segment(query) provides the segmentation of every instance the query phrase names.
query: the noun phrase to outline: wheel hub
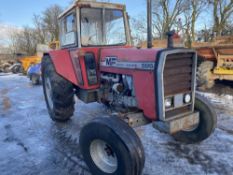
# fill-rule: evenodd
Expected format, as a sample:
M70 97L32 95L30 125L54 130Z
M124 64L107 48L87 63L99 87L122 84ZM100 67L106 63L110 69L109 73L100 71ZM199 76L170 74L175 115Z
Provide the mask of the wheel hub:
M97 139L93 141L90 146L90 154L92 159L98 168L100 168L103 172L108 173L114 173L117 169L118 165L118 161L115 153L109 144L102 140Z

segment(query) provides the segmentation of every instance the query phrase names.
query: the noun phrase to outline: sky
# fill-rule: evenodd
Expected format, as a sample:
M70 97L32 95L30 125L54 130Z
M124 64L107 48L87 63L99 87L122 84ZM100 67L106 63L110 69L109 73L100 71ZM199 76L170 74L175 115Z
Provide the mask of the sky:
M71 4L72 0L0 0L2 1L0 5L0 47L5 46L7 47L10 41L9 37L10 39L11 32L16 30L20 31L21 28L25 26L33 27L33 15L36 14L38 15L42 13L45 9L54 4L58 4L59 5L64 9L66 9ZM146 15L146 1L144 0L97 0L100 1L125 4L126 4L127 8L127 10L130 16L136 16L142 14Z
M0 7L0 23L2 23L18 27L27 26L33 26L33 24L32 19L34 14L41 14L42 11L48 7L53 4L57 4L64 8L65 8L70 5L71 0L0 0L2 1ZM146 8L146 5L145 0L111 0L110 2L122 3L127 5L127 9L129 13L129 15L133 15L134 16L141 13L145 12Z
M38 15L42 13L45 9L54 4L59 4L62 8L66 8L71 4L72 0L0 0L1 1L2 1L0 5L0 45L6 45L9 41L9 32L11 29L18 30L25 26L33 27L33 15L36 14ZM131 17L139 17L137 16L144 17L146 20L146 0L98 0L96 1L100 1L125 4L127 9L127 11ZM210 18L206 18L206 14L202 14L199 21L197 21L197 28L203 28L203 25L207 24L209 19ZM131 29L133 29L133 26L131 26Z

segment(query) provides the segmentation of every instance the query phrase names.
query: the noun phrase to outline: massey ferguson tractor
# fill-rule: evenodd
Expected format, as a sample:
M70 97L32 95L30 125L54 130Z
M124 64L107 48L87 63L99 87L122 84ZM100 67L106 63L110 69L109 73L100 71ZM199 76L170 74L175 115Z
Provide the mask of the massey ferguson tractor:
M174 136L176 140L188 143L196 143L208 138L214 130L216 125L216 115L208 101L195 93L197 56L195 51L183 48L174 48L172 44L172 32L168 32L168 49L152 49L151 20L151 0L148 0L148 49L133 48L131 40L128 16L124 5L89 1L77 1L59 16L60 24L60 35L61 49L44 54L42 61L42 79L45 98L49 114L52 120L60 122L65 122L73 116L75 103L74 96L86 103L99 102L114 110L114 115L109 116L97 117L82 128L79 142L81 152L85 161L93 175L142 175L145 159L143 145L133 128L153 122L153 126Z

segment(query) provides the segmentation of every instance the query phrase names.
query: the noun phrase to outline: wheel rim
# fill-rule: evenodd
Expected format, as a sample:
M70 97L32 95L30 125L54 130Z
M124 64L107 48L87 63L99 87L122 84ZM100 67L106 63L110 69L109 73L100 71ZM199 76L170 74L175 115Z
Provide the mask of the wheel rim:
M53 105L52 94L52 90L51 83L50 79L46 77L45 80L45 87L46 95L50 110L51 109L53 109Z
M117 170L118 164L118 162L117 157L115 153L112 149L111 146L104 141L100 140L95 140L91 143L90 148L90 154L92 159L97 167L103 171L103 172L108 173L113 173Z

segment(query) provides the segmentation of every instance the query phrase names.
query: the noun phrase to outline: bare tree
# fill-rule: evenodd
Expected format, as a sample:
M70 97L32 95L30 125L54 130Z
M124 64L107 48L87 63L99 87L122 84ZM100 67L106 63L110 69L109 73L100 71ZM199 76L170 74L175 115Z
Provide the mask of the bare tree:
M34 28L27 27L23 27L23 28L20 32L18 31L12 31L11 34L10 38L11 42L10 46L12 54L13 53L23 53L27 55L32 55L36 54L36 50L37 44L47 44L52 41L55 40L59 40L59 27L58 16L61 12L62 11L61 7L57 5L53 5L46 9L45 10L42 14L43 15L34 15L33 20L34 24Z
M133 41L133 43L137 45L138 44L142 42L146 39L147 29L146 19L145 19L141 16L139 16L135 18L130 18L130 23L132 27L131 29L131 33ZM155 36L154 33L153 36Z
M38 43L44 43L42 44L46 43L46 39L47 33L44 27L43 21L42 17L38 15L34 15L33 20L35 28L35 33Z
M195 37L196 23L200 15L203 11L207 4L207 1L205 0L188 0L186 3L186 9L183 15L184 17L184 25L182 25L182 30L184 31L185 39L185 44L187 47L191 47L192 42L195 41Z
M226 35L233 35L233 20L232 22L228 22L228 24L226 26L226 30L225 31Z
M15 53L23 53L27 55L34 55L36 52L37 41L35 35L35 30L31 28L27 27L24 27L21 32L16 32L12 33L11 38L11 43L12 51Z
M177 20L178 16L185 12L186 9L188 8L186 0L154 0L153 2L152 13L153 17L152 18L152 29L153 37L156 38L164 39L166 36L166 32L167 32L173 28L174 28L177 23ZM137 33L141 33L143 35L138 35L137 37L144 36L147 32L147 30L146 19L140 16L136 18L132 18L131 23L133 27L133 30L137 31Z
M188 8L186 0L158 0L153 2L153 22L154 26L158 32L162 40L166 35L166 32L172 29L174 26L177 20L178 16L185 12L187 9Z
M57 5L54 5L46 9L43 13L42 17L44 25L44 28L49 32L51 39L51 41L56 40L60 39L59 38L59 24L58 17L61 12L62 12L62 8L61 7Z
M191 21L191 38L193 42L195 39L195 34L196 22L199 16L206 6L207 3L206 0L190 0L190 7L191 11L190 9Z
M221 35L231 17L232 17L233 13L233 0L209 0L210 5L213 7L213 12L212 10L214 22L213 29L213 31L216 32L216 35L219 36Z

